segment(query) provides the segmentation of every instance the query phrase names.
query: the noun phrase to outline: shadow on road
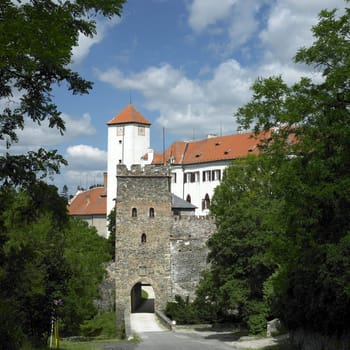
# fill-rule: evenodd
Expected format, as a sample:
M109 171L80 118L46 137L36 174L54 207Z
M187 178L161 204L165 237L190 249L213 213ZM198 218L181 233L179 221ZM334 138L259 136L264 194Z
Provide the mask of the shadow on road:
M245 331L243 331L236 328L231 325L216 325L218 326L213 325L213 326L206 327L202 327L194 328L195 331L199 333L209 333L203 337L209 340L211 339L226 342L238 341L242 336L246 336L249 334Z

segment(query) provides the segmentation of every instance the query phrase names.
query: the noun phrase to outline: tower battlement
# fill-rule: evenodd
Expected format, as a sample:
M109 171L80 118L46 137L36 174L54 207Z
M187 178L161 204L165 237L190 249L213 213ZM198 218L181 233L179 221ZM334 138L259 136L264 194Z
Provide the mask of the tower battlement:
M142 166L139 164L132 164L129 170L126 165L122 164L118 164L117 167L117 177L140 177L138 176L147 177L170 177L170 169L168 166L160 165L150 165L152 164Z

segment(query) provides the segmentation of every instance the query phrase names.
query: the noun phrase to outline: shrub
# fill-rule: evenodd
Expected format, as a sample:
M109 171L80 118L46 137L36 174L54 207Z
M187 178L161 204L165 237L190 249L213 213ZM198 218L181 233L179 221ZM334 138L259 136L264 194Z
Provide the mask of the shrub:
M181 296L177 295L175 297L175 302L168 302L166 308L165 313L168 318L175 320L179 324L191 324L198 323L199 319L198 314L194 306L189 301L188 296L185 301Z
M85 321L81 326L81 332L83 336L90 337L101 337L112 338L116 336L116 316L114 312L108 313L103 313L96 316L90 320Z

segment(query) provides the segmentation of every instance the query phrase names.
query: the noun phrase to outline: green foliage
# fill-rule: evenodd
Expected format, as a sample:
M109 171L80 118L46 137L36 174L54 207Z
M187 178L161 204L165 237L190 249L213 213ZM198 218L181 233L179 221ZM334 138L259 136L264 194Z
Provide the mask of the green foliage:
M9 149L13 143L18 141L17 130L23 129L27 118L40 125L45 124L52 128L57 128L62 135L65 130L65 124L56 106L53 102L52 93L53 87L67 85L68 90L75 94L86 94L92 87L92 83L81 78L78 73L71 70L72 48L77 46L80 32L89 37L96 35L96 23L94 18L100 14L110 17L121 14L122 5L126 0L90 0L57 2L48 0L14 1L5 0L0 3L0 99L2 108L0 110L0 139L5 141ZM37 175L45 176L53 172L58 172L60 165L67 164L65 160L55 151L46 151L40 148L37 152L32 151L25 155L12 155L8 153L0 157L0 180L16 185L32 183ZM16 104L12 101L14 95L21 96Z
M185 301L181 296L177 295L175 297L175 302L168 302L166 308L165 312L166 316L173 320L176 320L177 324L194 324L199 322L199 317L198 319L197 311L194 306L191 302L190 304L188 296Z
M147 300L149 296L147 292L143 289L141 291L141 298L145 300Z
M271 245L276 232L280 227L276 224L272 226L273 213L281 204L272 191L270 178L271 170L271 165L268 158L251 156L244 160L237 161L226 169L221 183L216 189L212 200L211 213L216 216L217 232L208 240L210 269L204 276L197 291L197 303L201 303L206 306L208 314L213 314L215 320L242 322L247 325L252 333L259 333L266 325L266 318L269 313L264 297L262 287L265 280L269 277L276 267L271 256L267 252L267 247ZM266 214L266 208L271 210L270 214Z
M71 335L78 334L80 325L84 320L92 317L96 312L93 302L98 296L99 286L105 273L102 264L110 259L108 252L107 240L102 237L97 235L95 228L89 227L85 221L71 219L65 231L65 246L63 255L70 268L70 278L66 282L67 295L62 297L63 304L60 311L60 316L64 325L61 331L66 335Z
M310 65L322 73L323 79L319 84L305 77L292 86L287 86L279 76L257 80L253 86L253 100L238 110L237 117L244 129L254 125L256 131L261 130L271 131L262 149L266 157L270 157L272 167L271 178L271 189L281 203L272 214L271 227L275 230L274 240L268 248L269 253L278 265L278 269L264 284L267 300L274 311L290 329L304 328L309 331L338 336L348 332L350 303L349 267L350 203L350 160L348 156L350 148L350 91L349 87L350 65L350 9L344 9L343 15L337 15L336 11L321 11L319 22L313 29L315 41L310 47L299 50L295 57L296 62ZM269 205L265 210L266 216L272 213Z
M5 187L0 190L0 285L0 305L1 315L7 318L1 322L0 344L8 344L7 348L18 349L18 345L26 338L35 346L45 344L50 331L51 317L56 314L63 321L61 331L69 333L79 328L79 324L86 318L90 318L94 313L93 299L97 296L99 284L104 274L102 263L108 259L106 240L98 236L95 230L75 220L69 220L66 211L66 203L53 187L43 183L36 185L34 193L23 190L15 191Z
M256 158L250 157L242 161L235 161L226 171L222 182L215 192L211 209L217 220L218 229L208 242L210 250L209 259L211 266L198 289L198 298L219 317L226 318L232 317L245 322L253 333L259 332L265 319L271 313L280 318L289 329L303 328L308 331L337 336L348 333L350 321L350 275L350 176L350 87L350 9L344 9L343 15L337 15L336 11L321 11L319 23L312 29L315 40L311 47L299 50L295 57L296 62L310 65L322 73L323 79L319 84L306 77L293 85L288 86L281 77L259 78L252 87L253 99L235 114L243 130L253 127L260 139L265 136L260 145L261 154Z
M108 242L109 250L111 258L114 262L115 258L115 247L116 227L116 211L115 207L114 207L109 214L107 218L108 226L108 233L109 231Z
M57 194L57 189L40 181L46 177L59 172L61 166L68 163L54 150L49 151L41 148L36 151L15 155L10 152L0 156L0 315L0 343L8 349L18 349L20 343L26 338L34 345L45 344L50 330L51 317L55 315L64 319L63 330L68 333L74 331L85 317L92 317L94 310L91 299L96 295L98 284L103 274L101 263L106 257L106 243L90 228L69 220L66 211L66 200ZM23 129L27 120L56 129L63 135L65 124L52 98L53 87L65 86L74 94L85 94L91 89L92 83L81 78L78 73L71 70L72 48L77 46L80 33L91 37L96 34L96 16L120 16L124 0L96 0L60 1L40 0L16 1L4 0L0 5L0 130L0 140L4 141L8 149L18 141L17 131ZM14 96L19 96L18 102L13 102Z
M83 336L90 337L95 337L114 338L116 335L116 316L115 312L110 312L112 313L107 313L99 314L90 320L85 321L81 326L81 332Z

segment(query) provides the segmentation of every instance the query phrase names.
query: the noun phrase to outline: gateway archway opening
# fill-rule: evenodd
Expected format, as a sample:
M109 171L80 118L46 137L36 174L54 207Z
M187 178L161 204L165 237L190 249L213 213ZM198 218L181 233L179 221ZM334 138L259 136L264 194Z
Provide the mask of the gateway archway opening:
M135 284L131 291L131 313L154 313L154 305L155 297L153 287L149 284L145 284L140 282Z

